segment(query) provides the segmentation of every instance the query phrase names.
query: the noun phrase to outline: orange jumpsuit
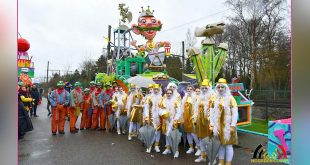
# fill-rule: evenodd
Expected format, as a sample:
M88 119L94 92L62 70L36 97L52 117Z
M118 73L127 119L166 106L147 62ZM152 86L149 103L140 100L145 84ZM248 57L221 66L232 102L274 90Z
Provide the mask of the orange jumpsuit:
M62 88L58 88L51 93L50 100L52 108L52 112L51 129L52 133L56 133L58 129L59 134L60 133L64 133L65 117L65 116L67 112L67 108L66 108L69 104L69 93Z
M92 105L93 109L92 116L92 127L93 129L97 129L99 125L99 114L101 110L102 112L102 108L100 106L99 97L102 92L102 90L103 89L99 88L94 92L92 94Z
M83 99L83 101L81 105L82 109L82 114L80 126L80 129L84 129L85 127L87 129L91 127L91 116L88 115L88 110L91 106L91 95L89 94L84 94Z

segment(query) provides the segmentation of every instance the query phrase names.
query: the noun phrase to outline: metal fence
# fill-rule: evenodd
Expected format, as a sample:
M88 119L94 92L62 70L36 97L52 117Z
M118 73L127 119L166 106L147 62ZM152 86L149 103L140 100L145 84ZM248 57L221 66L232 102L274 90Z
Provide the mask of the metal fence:
M277 107L290 108L291 102L291 91L287 90L253 90L250 96L251 100L253 100L256 106L260 106Z

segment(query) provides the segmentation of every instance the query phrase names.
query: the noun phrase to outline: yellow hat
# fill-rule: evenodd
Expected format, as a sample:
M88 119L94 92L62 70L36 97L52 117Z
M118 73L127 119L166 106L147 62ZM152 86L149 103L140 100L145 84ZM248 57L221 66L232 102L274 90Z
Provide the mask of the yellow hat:
M210 86L210 81L208 79L204 79L201 85L202 86Z
M154 84L153 87L155 89L159 89L160 87L160 85L158 84Z
M153 88L153 84L149 84L148 87L149 88Z
M227 83L226 79L222 78L221 77L218 81L218 83L222 83L227 84Z

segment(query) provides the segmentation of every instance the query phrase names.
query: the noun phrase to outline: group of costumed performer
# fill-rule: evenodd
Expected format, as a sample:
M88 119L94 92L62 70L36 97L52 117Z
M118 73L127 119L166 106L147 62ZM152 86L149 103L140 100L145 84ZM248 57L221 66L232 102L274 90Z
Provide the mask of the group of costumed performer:
M148 125L154 128L155 132L152 143L156 152L160 152L159 145L161 134L166 135L166 148L162 154L172 154L171 144L168 139L171 131L182 129L187 138L189 149L185 152L188 154L194 153L195 149L193 143L195 142L197 151L194 155L199 156L194 162L205 162L207 157L206 148L202 141L206 138L218 137L221 145L218 154L220 165L226 164L230 165L233 158L233 144L237 144L238 140L237 136L236 127L238 116L237 104L229 89L225 79L221 78L217 82L214 92L209 81L205 80L201 83L199 95L194 93L194 87L190 85L187 86L185 96L181 99L180 95L177 90L177 86L173 83L168 84L166 93L163 97L160 84L150 84L148 87L148 92L144 97L140 88L134 84L130 84L130 93L127 95L121 86L114 88L113 96L108 92L104 92L102 83L98 83L90 82L90 87L84 89L83 95L79 82L75 82L75 88L70 93L64 90L64 84L61 80L57 84L58 88L51 92L49 97L53 109L52 122L52 134L55 135L57 131L61 134L64 134L65 117L68 108L70 112L70 131L76 131L75 125L78 115L77 110L79 106L82 110L82 115L80 129L89 128L98 128L100 119L100 129L104 129L106 124L106 117L108 112L104 110L104 106L110 106L115 115L118 134L125 133L126 128L121 126L120 118L129 119L129 125L128 140L132 140L132 137L135 137L141 125ZM174 153L174 159L179 156L178 147ZM146 149L146 152L151 153L152 145ZM106 85L109 90L110 85Z

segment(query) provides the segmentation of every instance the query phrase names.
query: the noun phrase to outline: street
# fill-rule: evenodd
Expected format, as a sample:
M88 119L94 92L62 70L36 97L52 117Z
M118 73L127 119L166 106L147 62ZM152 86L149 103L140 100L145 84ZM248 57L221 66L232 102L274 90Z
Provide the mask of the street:
M206 164L204 163L194 163L195 158L194 154L188 155L185 152L183 145L180 148L180 155L178 159L173 159L173 155L163 155L154 151L150 154L146 153L144 148L139 140L135 138L131 141L127 141L127 135L118 135L115 133L110 133L106 131L82 130L75 134L71 134L69 131L69 122L66 120L65 131L66 131L65 135L60 135L52 136L50 131L51 123L51 118L47 117L46 103L46 99L43 99L42 104L38 106L38 113L39 117L32 119L34 130L27 133L23 139L18 141L18 161L20 165L60 165L65 164L80 165L103 164L107 165L118 164L149 164L153 165L162 164ZM234 157L232 163L234 165L244 165L251 164L250 160L253 152L258 145L261 144L265 146L268 139L265 137L242 133L238 133L239 145L234 146ZM164 140L162 140L161 149L162 153L164 150ZM76 126L78 126L81 118L79 118ZM262 163L254 163L258 165Z

